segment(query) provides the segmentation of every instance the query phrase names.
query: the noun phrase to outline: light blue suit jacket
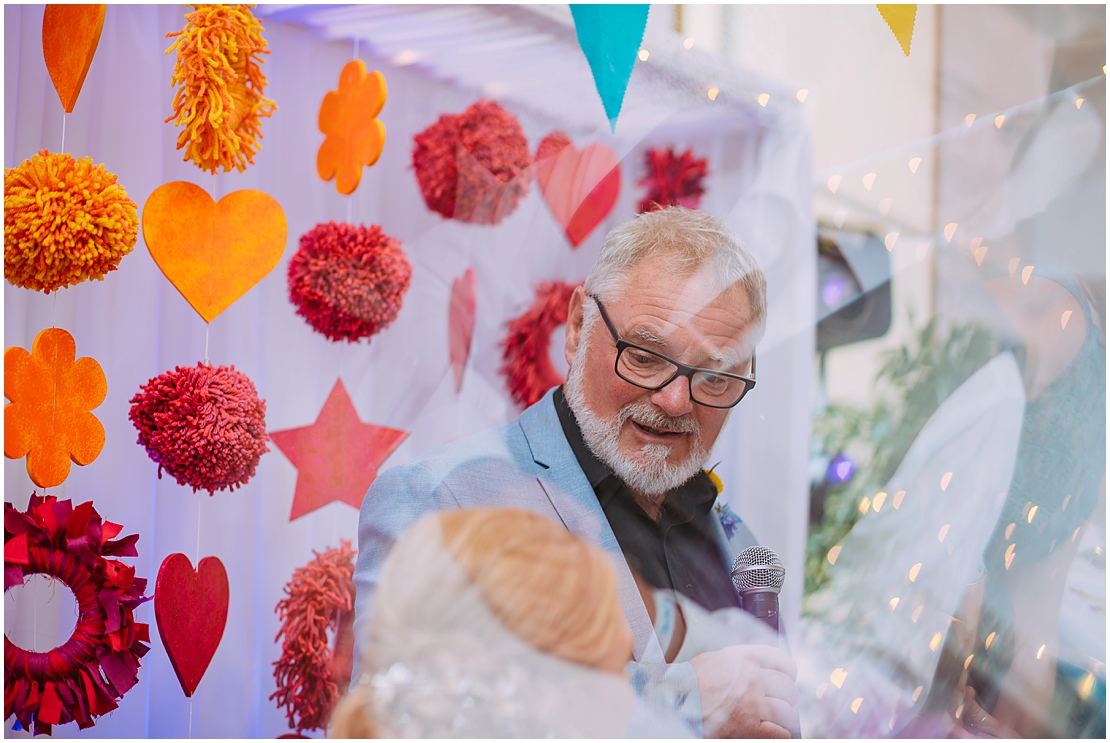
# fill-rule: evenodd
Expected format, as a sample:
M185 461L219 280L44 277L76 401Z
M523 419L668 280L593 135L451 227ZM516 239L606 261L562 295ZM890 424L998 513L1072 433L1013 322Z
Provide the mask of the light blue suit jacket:
M359 524L359 548L354 576L357 592L356 600L354 681L358 682L363 638L373 611L373 598L385 558L401 533L425 512L442 509L508 507L531 510L563 525L571 532L606 551L613 559L621 604L634 637L634 662L628 666L632 682L642 701L655 710L680 716L696 732L701 732L701 708L696 677L689 663L665 664L661 648L635 582L602 509L563 432L550 391L515 422L450 443L407 464L384 471L370 487L361 506ZM746 527L738 524L729 538L717 518L712 522L726 570L731 568L732 556L756 542ZM637 737L654 737L663 731L647 728L649 715L634 720L629 732Z

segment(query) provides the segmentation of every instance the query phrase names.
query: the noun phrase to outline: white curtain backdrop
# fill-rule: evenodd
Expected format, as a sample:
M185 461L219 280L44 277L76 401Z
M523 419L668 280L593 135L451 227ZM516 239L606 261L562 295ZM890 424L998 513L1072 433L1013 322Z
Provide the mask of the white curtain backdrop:
M65 151L105 164L141 207L151 192L166 181L185 180L201 185L216 199L241 188L262 189L281 202L290 234L282 262L270 275L210 324L210 362L233 365L252 379L265 403L268 431L311 425L338 377L343 379L362 420L411 432L385 466L406 462L452 439L508 422L518 414L497 371L506 322L530 305L535 285L542 280L582 280L596 256L606 230L634 215L645 147L670 144L710 159L704 209L729 221L744 237L769 275L769 331L759 350L759 387L736 411L715 447L727 499L765 544L782 554L790 572L783 598L788 625L800 612L808 495L806 470L811 402L815 266L809 139L798 114L759 115L705 117L696 111L661 108L641 89L626 102L616 137L599 118L597 135L622 157L622 194L611 216L578 250L572 250L535 187L503 225L488 227L443 220L425 207L410 166L412 136L446 112L459 112L481 96L362 52L369 68L384 71L390 93L381 117L388 131L384 154L352 197L341 197L315 174L317 107L353 51L351 41L322 41L293 23L266 23L271 52L262 67L279 110L263 124L263 149L247 172L212 176L181 160L170 123L172 57L165 34L184 27L184 6L110 6L97 52L74 112L65 119ZM289 730L273 701L272 664L280 655L274 609L293 570L341 539L356 540L357 512L336 502L289 523L296 470L272 444L249 484L233 493L196 494L157 474L127 417L130 398L154 375L204 358L206 325L157 269L141 241L104 282L90 282L47 296L4 284L4 345L29 348L37 332L54 324L73 333L78 355L96 358L109 380L107 400L94 412L105 426L108 441L96 462L72 470L67 482L49 493L94 504L103 517L141 535L135 567L153 586L159 565L170 553L221 558L230 576L230 611L222 642L192 701L184 697L159 639L150 602L138 610L137 621L150 622L153 647L119 709L85 732L72 724L54 728L62 737L273 737ZM413 267L412 285L396 323L367 343L332 343L310 329L288 302L285 272L300 235L317 223L332 220L377 224L401 241ZM62 147L63 113L42 61L41 6L5 6L4 164L11 168L40 150ZM477 272L478 300L472 351L461 393L455 393L448 357L447 318L450 285L470 266ZM65 633L73 610L57 598L46 612L8 596L4 632L14 639ZM23 509L33 489L22 460L5 460L5 500ZM552 125L517 112L533 150ZM595 97L592 81L574 73L565 82Z

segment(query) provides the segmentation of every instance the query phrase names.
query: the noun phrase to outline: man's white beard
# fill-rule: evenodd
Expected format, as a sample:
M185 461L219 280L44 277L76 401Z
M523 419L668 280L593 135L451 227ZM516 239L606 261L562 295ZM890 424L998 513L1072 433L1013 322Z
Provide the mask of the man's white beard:
M566 399L578 423L585 442L590 450L605 464L632 490L646 496L659 497L688 481L700 471L710 456L710 451L702 445L700 427L692 414L676 417L668 416L649 402L631 403L622 407L615 420L606 420L595 414L586 403L583 389L584 363L589 341L588 334L584 331L575 359L570 367L564 387ZM619 437L622 426L630 419L652 428L686 432L692 435L691 451L684 461L672 466L667 460L673 447L663 444L646 444L640 450L647 462L634 461L622 453L619 444Z

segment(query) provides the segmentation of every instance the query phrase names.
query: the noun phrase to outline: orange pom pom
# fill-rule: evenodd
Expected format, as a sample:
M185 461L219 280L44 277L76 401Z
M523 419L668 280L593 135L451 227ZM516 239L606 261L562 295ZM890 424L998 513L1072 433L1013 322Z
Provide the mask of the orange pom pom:
M5 170L4 199L5 278L14 285L47 293L91 279L102 280L107 272L115 270L123 256L132 251L137 240L138 224L137 205L117 182L117 177L87 157L78 160L67 154L50 153L45 149L15 168Z
M176 93L173 104L175 114L165 120L185 128L179 135L176 149L185 149L185 159L214 174L220 166L228 173L233 167L242 172L261 148L261 118L271 116L276 104L262 95L267 80L259 67L262 54L268 54L267 43L261 36L262 26L249 10L250 5L193 5L195 11L186 16L187 24L183 31L167 34L167 38L178 37L167 53L178 52L171 84L183 86Z

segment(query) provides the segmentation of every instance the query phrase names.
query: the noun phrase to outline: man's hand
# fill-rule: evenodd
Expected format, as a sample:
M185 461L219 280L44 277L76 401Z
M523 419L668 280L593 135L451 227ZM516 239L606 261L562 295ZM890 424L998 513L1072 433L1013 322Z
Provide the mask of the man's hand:
M961 716L962 727L958 724L953 726L953 731L949 734L949 738L1022 738L1018 733L996 719L980 708L976 701L974 689L968 685L964 690L964 704Z
M797 666L787 654L774 647L758 645L741 645L696 655L690 662L697 676L703 715L704 737L731 738L791 738L791 731L799 728L799 717L795 708L801 697L795 685Z

